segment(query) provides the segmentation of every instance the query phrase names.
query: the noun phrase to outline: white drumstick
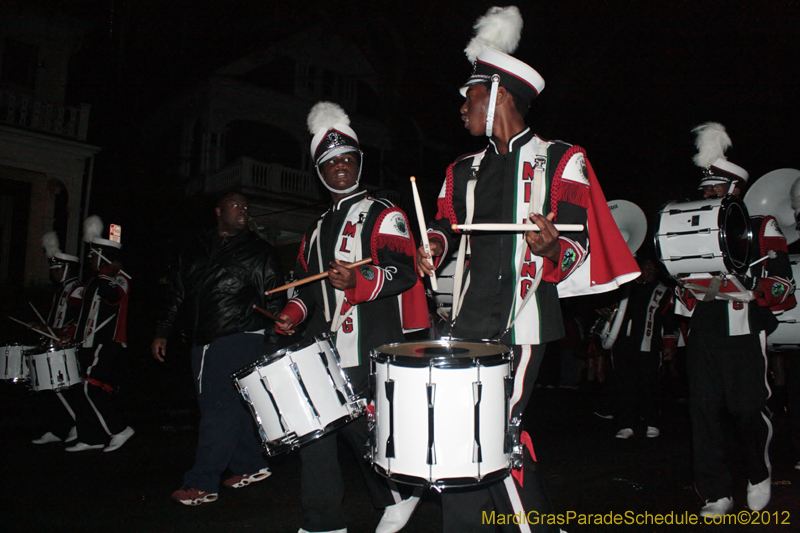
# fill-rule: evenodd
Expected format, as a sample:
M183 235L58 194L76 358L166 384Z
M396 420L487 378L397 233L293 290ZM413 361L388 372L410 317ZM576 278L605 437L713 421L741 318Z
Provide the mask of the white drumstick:
M424 251L430 256L431 254L429 240L427 234L427 228L424 220L424 216L420 199L416 185L414 176L410 177L410 178L417 217L420 227L421 239ZM435 272L431 274L430 279L431 286L434 291L438 291L438 285L435 274ZM431 259L433 262L433 258L431 255Z
M29 304L41 322L47 329L50 333L51 335L55 336L55 334L48 324L46 322L42 316L31 302L29 302Z
M56 337L31 326L22 321L10 316L6 317L26 327L31 330L44 336L50 338L54 340L59 341L60 339Z
M495 223L478 223L476 224L453 224L452 227L454 230L475 231L498 231L517 232L540 231L539 227L535 224ZM584 230L584 226L580 224L555 224L555 229L561 232L578 232Z
M109 264L112 264L112 261L107 258L101 253L99 253L100 258ZM131 279L131 276L125 272L126 271L120 269L118 272L124 276L129 279Z

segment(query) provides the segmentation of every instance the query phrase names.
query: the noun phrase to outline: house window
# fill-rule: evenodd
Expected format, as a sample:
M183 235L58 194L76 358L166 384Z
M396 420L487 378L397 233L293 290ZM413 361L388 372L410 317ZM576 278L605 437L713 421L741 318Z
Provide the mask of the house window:
M0 60L0 84L22 89L35 90L36 75L38 63L38 55L39 51L37 46L21 42L6 38L3 42L2 58Z

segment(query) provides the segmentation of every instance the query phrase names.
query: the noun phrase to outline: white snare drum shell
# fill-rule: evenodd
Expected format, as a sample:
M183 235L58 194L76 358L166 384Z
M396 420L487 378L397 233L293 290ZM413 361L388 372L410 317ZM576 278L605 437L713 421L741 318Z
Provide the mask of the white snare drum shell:
M29 379L29 370L24 357L25 353L33 349L35 347L19 344L10 344L12 345L0 346L0 380L15 383L25 381Z
M36 392L46 390L59 391L82 382L80 375L75 346L67 348L50 348L44 351L31 350L25 355L30 374L30 388Z
M505 392L505 379L510 373L510 363L493 361L490 366L479 364L443 367L398 364L389 360L382 362L375 360L373 364L376 386L373 461L383 475L406 483L446 487L477 485L488 475L498 473L504 475L510 464L510 455L504 450L507 426L507 398ZM432 421L428 404L429 389L432 394ZM433 427L432 448L429 447L429 426ZM387 447L391 438L395 452L392 457ZM393 400L389 401L387 393L393 386ZM476 412L479 426L476 439Z

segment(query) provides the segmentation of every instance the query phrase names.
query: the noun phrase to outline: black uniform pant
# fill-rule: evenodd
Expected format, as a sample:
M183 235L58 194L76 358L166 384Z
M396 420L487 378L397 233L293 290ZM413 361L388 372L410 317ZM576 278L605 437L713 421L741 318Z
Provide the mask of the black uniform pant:
M212 493L218 493L221 476L227 467L236 475L252 474L269 465L262 452L261 443L253 416L233 382L230 375L254 363L264 352L264 338L262 334L239 333L220 338L205 346L193 346L192 351L192 365L198 404L201 416L194 467L184 475L184 485Z
M355 454L375 508L384 508L399 502L400 498L391 491L385 479L381 478L364 458L369 435L367 416L362 416L335 431L309 443L300 448L301 468L301 496L303 512L303 529L310 532L334 531L347 527L342 505L344 494L344 483L338 457L338 444L339 438L343 439Z
M624 346L620 346L613 351L614 365L617 380L618 422L618 428L629 428L633 429L638 426L639 418L643 418L644 426L658 426L659 416L658 404L659 390L659 371L661 360L659 353L634 350Z
M85 375L83 383L64 392L64 396L72 406L75 414L78 442L93 445L108 443L111 436L124 430L126 426L118 410L113 396L115 375L123 349L119 343L113 341L103 344L99 344L91 348L78 348L78 358Z
M70 403L69 398L78 393L82 386L77 384L68 389L57 392L45 390L35 393L36 409L43 418L45 429L64 441L68 436L70 431L76 425L74 408ZM74 388L75 393L71 392Z
M442 493L443 533L495 532L498 523L505 522L500 527L502 532L557 532L559 528L536 523L534 518L541 514L553 514L552 506L534 460L528 449L523 447L522 484L518 482L518 476L509 476L500 482L471 489L456 489L446 490ZM514 386L511 399L511 419L521 419L533 389L545 351L546 345L523 345L514 347ZM528 523L528 518L534 519L532 523ZM498 515L503 515L503 519L498 519ZM512 515L520 518L513 520Z
M791 435L794 451L794 460L800 462L800 352L794 351L786 354L787 384L787 403L791 427Z
M770 465L768 449L772 434L772 427L764 409L770 394L766 374L765 336L756 334L729 336L710 331L692 331L687 342L687 367L690 390L690 409L693 433L693 465L696 489L703 501L714 501L732 495L731 474L725 464L725 433L722 416L726 410L732 416L745 451L745 470L750 483L757 484L770 476Z

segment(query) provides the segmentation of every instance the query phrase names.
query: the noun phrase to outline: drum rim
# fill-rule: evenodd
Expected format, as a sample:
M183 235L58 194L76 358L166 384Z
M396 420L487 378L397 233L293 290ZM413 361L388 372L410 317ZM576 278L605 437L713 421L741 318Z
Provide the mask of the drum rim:
M396 366L421 368L431 366L437 368L444 368L475 367L477 362L482 366L496 366L509 362L512 357L512 349L499 341L456 339L440 339L431 341L415 342L402 342L386 343L370 350L370 359L377 363L390 363ZM456 357L445 355L439 355L428 357L418 357L395 354L388 354L380 350L394 346L412 344L436 344L441 345L448 343L482 344L483 345L490 344L497 347L500 351L494 354L483 356L468 356Z
M30 350L28 350L23 354L26 356L30 356L43 354L50 353L61 352L65 352L71 350L77 351L77 349L80 345L80 343L74 343L61 347L50 346L48 347L35 347Z
M446 478L442 478L432 481L426 478L393 472L389 471L373 460L372 463L374 470L380 475L390 480L414 486L420 486L441 489L468 487L488 485L506 478L510 474L511 468L509 457L509 464L497 470L488 473L480 479L468 476L462 477Z
M304 339L270 354L264 354L260 356L256 360L244 367L232 373L230 378L237 380L252 373L253 369L268 365L282 358L288 354L298 352L320 341L325 341L330 339L333 335L329 332L323 332L323 333L310 337ZM335 345L330 341L331 346L334 351L336 350Z

